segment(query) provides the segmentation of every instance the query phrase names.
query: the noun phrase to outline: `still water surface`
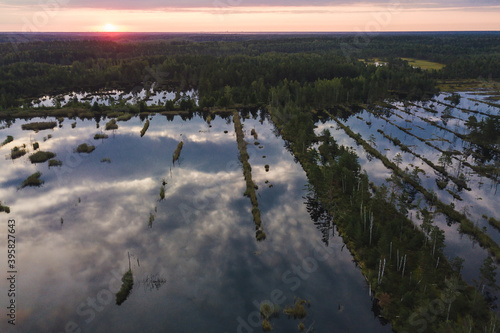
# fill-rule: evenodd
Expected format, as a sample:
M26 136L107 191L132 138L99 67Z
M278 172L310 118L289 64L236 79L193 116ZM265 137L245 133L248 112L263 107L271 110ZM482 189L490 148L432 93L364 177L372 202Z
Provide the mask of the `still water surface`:
M1 154L8 155L12 147L37 141L42 151L53 151L64 164L59 168L48 168L47 164L32 165L26 156L16 160L0 159L0 198L13 212L0 215L3 220L14 218L17 223L17 332L62 332L76 327L83 332L261 332L256 303L272 299L284 306L293 304L295 296L311 302L304 324L317 332L390 332L390 326L383 326L373 312L368 286L337 233L333 229L327 247L308 212L304 197L308 196L306 175L284 146L283 140L274 135L272 125L266 120L246 119L244 123L254 181L259 186L258 199L267 240L256 242L250 200L243 196L245 188L232 120L218 117L211 122L212 128L198 116L187 122L176 116L171 122L165 116L153 116L149 130L142 139L139 134L143 124L139 118L119 123L119 129L109 133L109 139L94 141L93 136L101 131L94 120L78 121L75 128L70 127L73 120L65 120L62 127L37 133L21 130L22 120L0 131L1 139L11 134L16 140L0 149ZM129 269L129 254L134 283L131 295L120 307L115 304L114 294L120 288L122 275ZM276 332L295 332L300 321L283 315L270 321ZM45 184L40 188L16 189L25 178L36 171L41 171ZM7 331L5 313L7 299L3 292L0 298L0 331ZM83 142L94 144L97 149L89 155L75 153L74 149ZM185 142L179 163L172 164L172 154L181 139ZM6 249L7 228L3 222L0 231L0 249ZM251 127L256 129L261 149L250 134ZM164 201L158 196L164 179L166 183ZM7 281L0 278L0 290L7 290ZM0 260L2 273L7 271L5 260ZM112 163L101 163L102 158L109 158ZM264 164L270 164L270 172L265 171Z

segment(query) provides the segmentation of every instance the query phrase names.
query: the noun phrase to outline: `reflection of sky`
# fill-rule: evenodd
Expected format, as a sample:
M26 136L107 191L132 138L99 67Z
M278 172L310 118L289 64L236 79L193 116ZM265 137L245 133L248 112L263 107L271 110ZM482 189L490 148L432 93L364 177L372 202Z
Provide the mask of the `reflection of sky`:
M135 105L143 100L148 106L165 105L167 100L174 100L176 96L176 92L161 91L157 91L152 88L148 90L143 88L142 90L125 93L124 91L116 90L96 92L75 92L54 96L44 96L38 99L32 101L32 107L53 107L57 105L57 101L59 101L61 106L64 106L71 102L76 97L77 101L83 103L87 102L91 105L97 104L109 106L112 104L118 104L122 101L126 104ZM182 97L190 97L197 101L196 91L192 90L179 95Z
M399 139L413 151L427 158L437 165L441 153L402 131L396 127L366 111L349 118L345 123L356 133L360 133L364 140L368 140L372 134L376 143L376 148L392 161L397 153L401 154L403 161L400 167L412 170L417 166L426 173L419 175L423 186L436 192L440 200L446 203L453 202L459 212L467 210L472 221L477 223L481 228L486 227L488 233L496 242L500 243L500 233L480 217L485 214L499 219L496 208L499 195L490 179L478 176L468 167L462 165L461 172L466 174L471 191L462 190L459 194L464 201L457 201L447 192L440 190L436 184L437 172L421 160L411 154L403 152L380 134L376 130L381 129L388 135ZM405 107L400 104L396 103L400 110L408 110L416 116L410 116L402 111L397 113L403 118L388 114L383 115L392 122L416 135L425 139L437 139L441 138L450 141L431 141L432 144L444 150L453 149L462 150L467 144L450 133L432 126L420 119L416 115L428 119L435 118L440 126L446 126L441 120L441 116L446 107L435 103L425 105L436 110L438 114L429 113L422 108L414 107ZM436 217L434 222L446 232L446 254L451 258L458 255L466 259L464 271L464 275L469 282L478 275L478 269L487 253L476 244L467 236L459 235L456 224L449 228L442 217ZM341 129L337 125L335 121L331 120L324 123L317 123L316 134L320 134L324 129L328 129L338 144L350 146L357 152L362 169L366 170L370 180L380 186L390 174L389 170L377 159L369 160L365 151ZM466 98L464 93L459 107L497 115L499 111L482 104L476 105ZM463 128L463 121L455 121L449 120L447 126L451 130L466 134ZM454 164L446 169L449 173L457 176L458 161L454 160ZM462 110L453 109L451 114L462 119L467 119ZM441 95L435 99L447 103L444 99L445 95ZM447 188L454 190L454 184L450 181ZM476 115L479 120L486 116ZM473 164L472 159L468 159L469 163ZM483 96L472 96L478 98Z
M259 186L258 199L268 240L256 243L250 200L243 196L245 184L239 163L233 124L219 118L213 120L211 128L198 117L186 123L176 117L172 123L162 116L155 116L146 135L140 139L141 122L137 117L123 124L105 140L93 141L94 134L100 131L92 121L79 121L73 130L70 120L65 120L62 128L36 133L19 130L23 120L0 132L1 136L14 135L16 142L0 149L5 154L16 144L29 143L30 137L40 142L41 150L52 150L64 164L62 168L48 168L46 164L34 166L24 157L14 161L1 160L0 199L13 210L8 217L17 219L19 281L18 310L19 332L62 331L67 323L74 322L85 332L196 332L236 332L239 317L246 319L256 309L252 302L269 299L273 289L280 289L290 305L296 296L311 300L312 306L306 324L315 323L316 331L386 331L373 316L365 281L337 236L330 243L331 253L293 292L281 276L314 254L314 246L322 236L312 223L303 203L305 174L284 147L282 140L274 136L267 121L262 125L252 119L244 121L254 179ZM106 302L109 288L115 293L120 284L119 280L128 268L128 253L131 253L135 284L130 298L118 308L113 299L101 309L92 310L87 303L98 296ZM46 184L40 188L16 189L25 177L39 169ZM168 281L159 291L148 291L141 282L150 274L159 274ZM272 322L277 331L295 331L299 322L283 317ZM93 154L74 154L73 149L83 141L97 145ZM179 140L185 140L179 163L172 165L172 154ZM260 149L254 145L249 133L254 125L259 135ZM158 201L162 179L167 180L165 201ZM152 228L148 228L149 213L156 214ZM5 230L0 229L0 246L4 248ZM111 158L111 164L100 163L101 158ZM5 309L7 298L1 297L0 306ZM42 142L49 132L54 138ZM270 164L270 171L265 173L264 164ZM5 281L1 279L0 288L5 291ZM4 329L5 321L0 321L0 330ZM275 187L266 187L266 179ZM345 307L343 312L338 311L339 304Z

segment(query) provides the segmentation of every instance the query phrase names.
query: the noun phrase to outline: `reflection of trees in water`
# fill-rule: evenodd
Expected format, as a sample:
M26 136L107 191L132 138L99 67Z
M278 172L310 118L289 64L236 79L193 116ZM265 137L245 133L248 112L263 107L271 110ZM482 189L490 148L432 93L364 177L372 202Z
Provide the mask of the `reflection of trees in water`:
M331 217L325 208L324 209L313 193L309 193L309 195L304 198L308 213L316 226L318 230L320 230L322 234L322 240L328 247L329 243L330 236L334 236L333 222Z

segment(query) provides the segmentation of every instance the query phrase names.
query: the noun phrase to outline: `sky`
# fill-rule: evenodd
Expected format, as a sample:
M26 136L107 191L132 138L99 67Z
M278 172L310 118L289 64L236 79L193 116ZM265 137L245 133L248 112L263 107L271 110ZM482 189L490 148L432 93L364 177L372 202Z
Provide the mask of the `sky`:
M500 0L485 1L481 0L429 0L425 2L419 2L404 0L385 1L381 0L314 0L310 1L284 0L145 0L0 0L0 31L30 32L102 32L106 31L127 32L309 32L347 32L414 31L500 31Z

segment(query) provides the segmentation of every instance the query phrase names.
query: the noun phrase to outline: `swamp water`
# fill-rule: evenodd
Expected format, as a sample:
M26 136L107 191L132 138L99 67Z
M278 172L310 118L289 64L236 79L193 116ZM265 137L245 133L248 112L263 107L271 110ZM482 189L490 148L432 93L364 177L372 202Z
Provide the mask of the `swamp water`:
M479 122L488 117L500 117L500 108L474 101L470 99L488 100L488 95L481 96L465 92L460 94L460 104L449 108L450 103L446 98L449 94L437 95L434 101L406 106L398 102L391 103L395 108L376 113L365 110L355 114L348 114L341 121L388 158L393 161L398 153L402 156L400 169L408 168L410 172L417 167L423 171L418 174L422 185L428 190L434 191L439 199L446 204L454 203L456 211L464 213L496 242L500 244L500 232L488 224L483 215L500 220L497 207L500 199L499 180L482 176L459 161L464 161L474 166L491 165L500 168L500 156L493 154L492 158L481 161L474 159L470 151L474 151L474 146L447 130L466 135L470 132L465 124L470 116L475 116ZM473 279L479 279L479 269L488 253L467 235L461 234L458 230L458 223L451 224L440 214L434 217L435 224L445 231L445 254L451 261L456 255L465 259L462 275L468 283L473 284ZM320 134L324 129L328 129L339 144L352 147L359 157L362 169L366 170L370 180L378 186L385 184L390 187L386 179L390 177L392 171L387 169L380 160L371 156L339 127L335 121L323 116L317 123L316 134ZM447 180L445 188L440 189L435 181L445 178L421 159L412 154L403 151L379 132L399 140L413 152L426 158L438 166L442 153L436 147L444 151L457 151L461 155L455 155L451 164L446 166L446 170L449 174L458 178L460 174L464 174L466 183L470 190L458 188L451 180ZM415 202L421 197L420 209L426 207L433 211L418 192ZM415 223L420 225L421 221L416 219L416 209L411 214ZM461 199L455 199L450 192L457 194ZM435 121L435 125L423 120ZM425 142L431 143L434 147L429 146Z
M102 131L107 120L101 120L99 130L93 120L77 121L65 119L61 128L36 132L21 130L22 119L0 131L1 137L14 136L14 142L0 148L0 153L8 156L12 147L26 144L30 150L27 155L15 160L1 158L0 195L3 204L10 206L11 214L1 213L0 248L6 249L7 219L16 219L17 256L16 332L62 332L66 331L103 332L261 332L258 303L267 299L280 304L281 309L293 305L296 296L311 302L303 321L308 332L390 332L390 325L383 326L374 314L368 285L335 231L326 246L309 212L304 197L308 196L306 175L284 146L283 140L274 135L273 127L266 119L243 119L254 182L259 186L257 194L267 240L256 242L250 200L243 196L246 186L238 156L236 137L231 119L214 118L210 126L198 116L186 122L177 116L171 121L160 115L151 118L149 128L143 138L139 135L144 123L138 118L119 123L116 131L104 131L110 138L94 141L94 135ZM47 163L32 165L27 157L34 152L30 144L37 141L41 150L55 152L63 166L49 168ZM129 297L119 306L115 304L115 294L122 284L121 278L131 268L134 284ZM276 332L295 332L301 320L282 315L270 321ZM38 170L45 182L42 187L18 189L23 180ZM5 316L7 297L0 297L0 332L9 329ZM79 154L74 151L82 142L97 147L91 154ZM180 141L184 142L179 161L172 165L172 155ZM0 278L0 290L6 290L8 281ZM250 133L253 127L258 134L258 146ZM7 272L6 260L1 260L0 271ZM165 199L159 199L164 181ZM29 121L51 121L55 119L33 119Z

